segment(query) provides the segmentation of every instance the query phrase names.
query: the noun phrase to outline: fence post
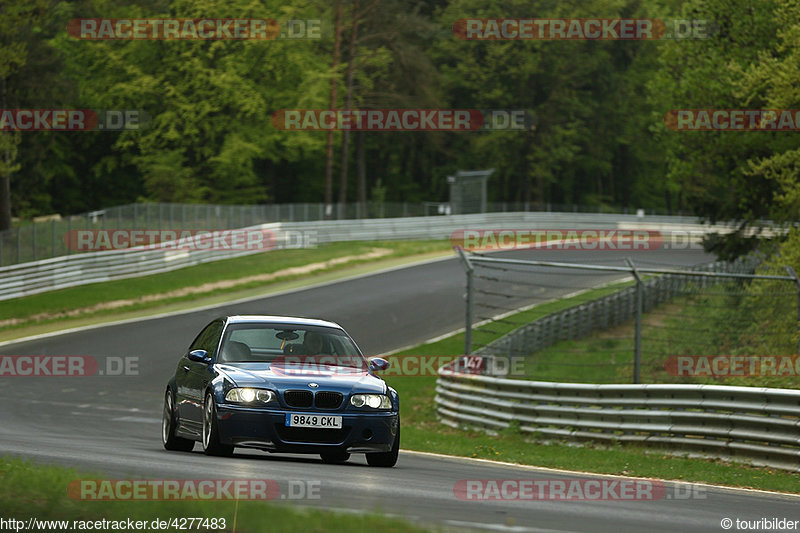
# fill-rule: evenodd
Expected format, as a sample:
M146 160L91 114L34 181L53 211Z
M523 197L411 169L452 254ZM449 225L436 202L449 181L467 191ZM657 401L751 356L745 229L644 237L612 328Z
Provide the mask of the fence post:
M70 237L71 239L72 219L72 215L68 215L67 217L68 225L67 223L68 228L67 233ZM67 247L66 251L67 255L71 255L72 248L71 250L71 248L68 244Z
M466 301L465 322L465 351L464 355L468 355L471 353L472 335L472 328L473 282L473 273L474 269L472 264L462 248L459 245L456 249L464 265L466 273L466 292L465 297Z
M18 226L17 229L17 264L21 263L21 226Z
M796 353L800 355L800 280L797 275L793 267L787 265L785 268L790 277L794 278L794 280L797 290L797 317L798 325L797 323L798 333L798 341L796 349Z
M51 222L51 257L55 257L56 255L56 222L54 218Z
M642 325L643 289L643 282L633 262L630 258L626 258L626 262L631 269L636 281L636 307L635 330L634 361L634 384L639 384L641 380L641 347Z

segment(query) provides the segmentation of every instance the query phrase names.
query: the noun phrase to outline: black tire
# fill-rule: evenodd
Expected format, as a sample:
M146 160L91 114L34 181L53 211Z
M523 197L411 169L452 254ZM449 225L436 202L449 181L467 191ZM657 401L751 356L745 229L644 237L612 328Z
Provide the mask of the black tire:
M397 462L398 458L400 443L400 427L398 422L397 432L392 446L392 450L388 452L368 453L366 455L366 459L369 466L378 467L394 467Z
M171 391L167 390L165 397L162 418L162 443L165 449L172 451L193 451L195 441L188 439L177 436L177 423L173 397Z
M345 463L350 457L350 453L339 451L333 452L326 452L320 454L323 462L327 464L338 464Z
M205 398L203 410L203 428L202 441L204 453L211 456L230 456L233 452L234 446L221 444L219 441L219 436L218 423L216 413L216 405L212 394L208 392Z

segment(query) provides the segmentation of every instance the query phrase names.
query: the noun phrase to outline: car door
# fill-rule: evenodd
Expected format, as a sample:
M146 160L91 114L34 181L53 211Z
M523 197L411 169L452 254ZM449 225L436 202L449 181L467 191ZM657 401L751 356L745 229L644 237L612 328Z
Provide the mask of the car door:
M195 350L205 350L212 358L216 357L216 352L224 324L223 320L215 320L203 329L181 359L176 379L178 386L178 408L182 426L188 431L199 432L202 427L202 417L203 395L206 387L212 376L207 363L192 360L188 358L188 352Z

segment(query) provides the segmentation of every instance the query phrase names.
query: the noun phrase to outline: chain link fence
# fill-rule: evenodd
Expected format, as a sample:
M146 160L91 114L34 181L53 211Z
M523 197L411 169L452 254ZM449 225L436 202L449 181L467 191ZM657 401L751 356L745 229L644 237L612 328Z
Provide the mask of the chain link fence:
M75 253L67 247L66 236L73 230L129 229L134 230L226 230L273 222L296 222L325 220L323 203L244 205L184 204L175 203L136 203L74 215L43 217L47 220L20 223L12 229L0 232L0 267L51 258ZM342 219L352 220L357 219L413 217L450 214L446 209L431 209L432 202L371 202L364 205L357 203L346 204L341 212ZM557 212L630 214L628 209L616 209L600 206L580 206L576 204L550 204L500 202L487 204L486 212ZM687 213L669 213L649 209L646 215L687 215Z
M467 322L483 326L468 328L466 352L486 356L524 359L522 378L544 381L606 383L679 383L684 382L752 384L756 378L760 386L795 387L800 374L798 354L798 320L800 316L800 282L791 268L759 268L759 258L750 257L732 263L718 262L682 271L658 268L639 262L623 266L573 264L493 258L461 253L467 270ZM575 276L600 276L630 272L632 279L620 283L627 286L613 287L572 295L572 306L531 320L535 306L551 299L554 290L566 291L575 284ZM778 373L784 355L792 368ZM732 372L732 362L744 367L741 372ZM519 312L523 301L531 311ZM719 357L728 358L723 366Z

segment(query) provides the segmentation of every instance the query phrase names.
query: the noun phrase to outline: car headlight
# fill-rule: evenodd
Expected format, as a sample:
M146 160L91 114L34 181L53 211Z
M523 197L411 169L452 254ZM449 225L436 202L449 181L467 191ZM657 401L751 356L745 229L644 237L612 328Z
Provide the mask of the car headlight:
M379 394L356 394L350 397L350 403L355 407L369 407L375 409L389 409L393 406L390 399L387 395Z
M269 403L274 401L277 399L276 395L273 391L269 390L249 388L233 388L227 392L225 399L226 401L236 403Z

